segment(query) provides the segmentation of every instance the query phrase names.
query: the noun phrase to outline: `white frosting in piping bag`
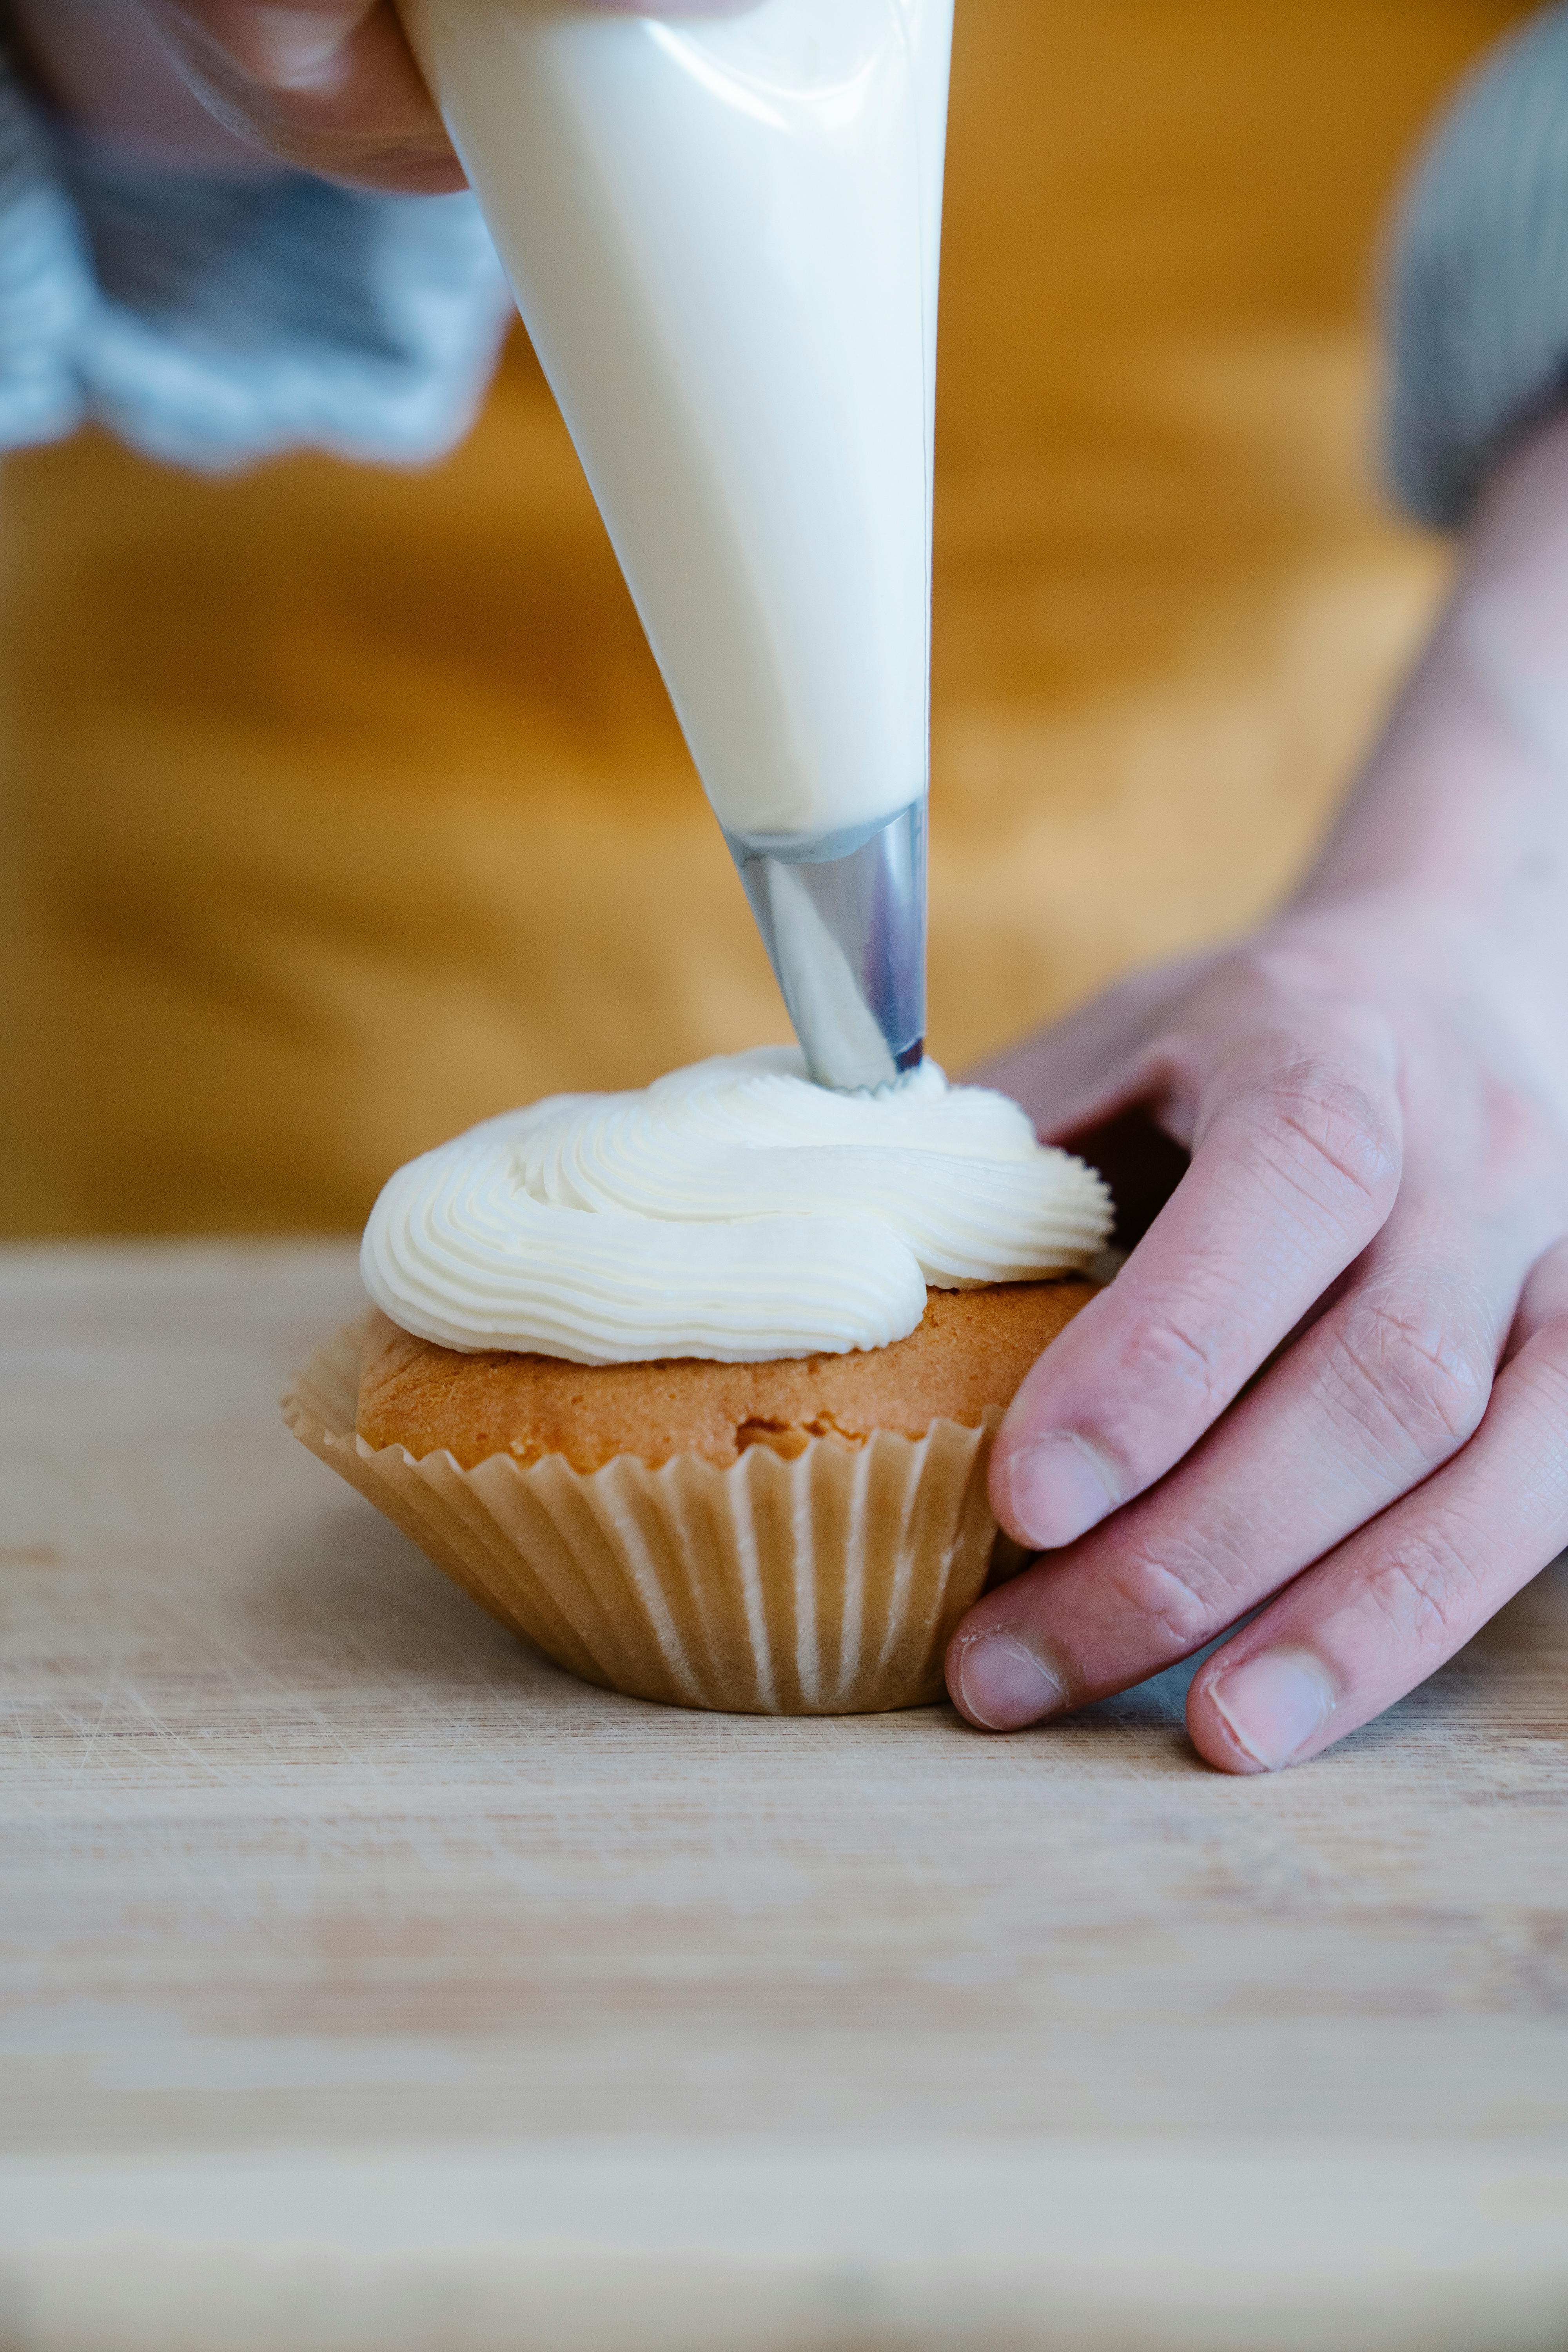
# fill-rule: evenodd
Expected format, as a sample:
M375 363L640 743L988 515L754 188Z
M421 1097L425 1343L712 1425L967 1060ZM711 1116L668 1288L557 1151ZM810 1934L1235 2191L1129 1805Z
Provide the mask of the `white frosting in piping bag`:
M365 1232L361 1265L369 1294L405 1329L456 1349L537 1352L590 1365L689 1356L737 1362L875 1349L910 1334L924 1314L927 1290L1037 1277L1081 1265L1105 1240L1112 1214L1103 1181L1068 1153L1039 1145L1025 1112L1000 1094L950 1085L931 1063L878 1097L837 1095L810 1084L795 1048L771 1047L698 1064L632 1094L559 1096L488 1121L402 1169L382 1192Z
M784 0L642 13L553 0L402 0L408 30L508 268L533 344L569 425L715 811L731 833L819 834L893 816L926 789L931 452L942 166L952 0Z

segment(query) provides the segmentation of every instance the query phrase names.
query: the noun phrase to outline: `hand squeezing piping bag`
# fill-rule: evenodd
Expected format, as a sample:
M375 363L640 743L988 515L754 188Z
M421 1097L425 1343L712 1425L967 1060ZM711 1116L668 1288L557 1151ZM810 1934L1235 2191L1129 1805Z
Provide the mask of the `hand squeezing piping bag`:
M923 1046L931 486L938 257L952 0L689 0L680 13L630 16L583 0L400 0L411 40L488 219L536 351L569 426L707 792L740 871L814 1077L838 1089L876 1087L919 1063Z

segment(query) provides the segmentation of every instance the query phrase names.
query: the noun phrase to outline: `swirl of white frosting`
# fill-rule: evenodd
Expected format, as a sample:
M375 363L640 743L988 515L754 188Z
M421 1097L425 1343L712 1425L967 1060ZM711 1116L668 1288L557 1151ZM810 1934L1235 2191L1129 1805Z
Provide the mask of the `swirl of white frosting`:
M535 1352L590 1365L693 1356L738 1362L875 1349L910 1334L923 1316L927 1290L1034 1278L1081 1265L1106 1238L1111 1208L1102 1179L1066 1152L1041 1146L1019 1107L990 1090L951 1086L933 1063L877 1097L838 1095L809 1083L798 1051L777 1047L712 1059L662 1078L644 1092L554 1097L486 1122L400 1170L381 1193L365 1231L361 1266L370 1296L405 1329L455 1349Z

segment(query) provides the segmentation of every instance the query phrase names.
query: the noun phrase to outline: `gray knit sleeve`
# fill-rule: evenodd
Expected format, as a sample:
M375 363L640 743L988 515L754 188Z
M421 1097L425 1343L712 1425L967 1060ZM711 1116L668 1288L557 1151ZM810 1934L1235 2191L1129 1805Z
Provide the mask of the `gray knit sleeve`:
M153 457L217 471L301 446L382 462L419 462L439 454L465 432L481 398L511 308L495 255L471 197L398 197L350 191L292 170L247 175L174 173L132 164L69 138L28 101L0 47L0 449L58 438L92 419Z
M1416 517L1445 527L1463 522L1489 469L1525 429L1568 399L1568 5L1552 5L1532 18L1488 58L1468 83L1418 165L1398 226L1391 289L1392 394L1389 423L1390 467L1396 491Z

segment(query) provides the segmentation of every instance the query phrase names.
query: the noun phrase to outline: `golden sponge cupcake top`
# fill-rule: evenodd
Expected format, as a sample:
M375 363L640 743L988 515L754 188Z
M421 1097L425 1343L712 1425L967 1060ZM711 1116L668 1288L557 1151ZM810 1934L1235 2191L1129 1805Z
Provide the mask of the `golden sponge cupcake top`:
M466 1470L500 1453L526 1467L553 1454L585 1475L625 1454L653 1467L692 1454L724 1469L758 1444L792 1459L822 1436L860 1445L879 1429L918 1440L941 1420L977 1429L990 1410L1005 1406L1041 1351L1095 1293L1088 1282L1058 1281L931 1294L916 1331L876 1352L825 1354L759 1364L683 1360L585 1368L548 1357L498 1351L458 1353L410 1335L382 1317L370 1326L362 1360L356 1426L372 1447L402 1444L416 1460L446 1451Z

